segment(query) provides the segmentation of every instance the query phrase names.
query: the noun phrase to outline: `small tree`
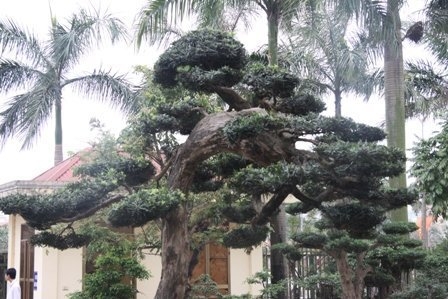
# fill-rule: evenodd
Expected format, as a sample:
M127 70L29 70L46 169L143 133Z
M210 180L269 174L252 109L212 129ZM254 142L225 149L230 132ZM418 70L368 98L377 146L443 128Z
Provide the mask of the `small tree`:
M312 177L302 185L302 192L292 194L302 201L289 206L288 211L293 214L302 213L317 209L323 217L317 224L322 232L306 232L294 234L292 238L297 248L314 248L322 250L334 259L340 276L343 298L362 298L366 277L371 286L389 286L401 277L401 272L413 269L425 255L419 247L420 241L410 240L404 235L417 229L416 224L388 224L381 227L386 212L414 202L417 196L404 190L390 190L382 187L384 177L394 176L402 171L398 164L403 157L397 152L392 152L373 144L364 143L356 145L356 150L351 151L353 145L344 144L345 149L335 150L340 154L332 160L335 173L328 173L327 166L311 163L305 170L304 177ZM333 179L334 174L340 177L351 178L351 182L341 188L338 181ZM333 153L334 148L326 145L315 147L323 155ZM383 281L378 278L382 273ZM331 198L331 202L327 202L326 198Z
M404 191L383 191L378 183L380 177L395 175L403 169L398 163L405 159L399 151L376 144L386 136L382 130L341 118L336 119L319 116L324 107L320 100L294 90L300 80L279 67L250 62L242 45L227 33L206 30L191 32L172 44L166 52L161 55L154 68L154 82L167 89L164 93L154 89L139 114L123 136L120 147L106 155L95 154L91 163L80 168L81 180L54 194L36 196L14 195L0 201L0 208L7 213L21 214L32 227L44 230L59 222L70 223L90 216L109 206L108 221L115 226L142 226L151 221L160 220L162 272L156 298L187 299L190 293L189 279L196 264L199 251L206 241L219 240L228 247L247 248L260 244L271 230L266 225L288 195L292 194L310 209L318 205L338 208L332 202L357 194L370 194L369 200L387 203L389 198L402 198L405 203L414 199ZM175 131L187 136L183 144L178 145L163 137ZM156 135L165 141L161 147L154 139ZM58 234L69 241L75 236ZM156 171L154 161L159 161L160 168ZM261 195L266 195L266 201L260 201ZM79 246L82 242L65 244ZM238 224L229 226L229 221ZM369 174L376 174L371 180Z
M425 197L426 202L431 205L432 211L435 217L441 216L446 217L448 209L448 201L446 200L448 192L448 149L447 145L448 137L448 122L444 121L442 125L441 131L436 134L432 137L425 140L420 140L413 149L414 158L414 162L411 169L411 173L416 179L416 187Z
M149 275L148 271L139 263L140 257L138 249L138 242L134 241L128 236L113 232L106 227L84 226L85 234L91 236L91 241L88 247L88 254L86 260L94 264L94 269L92 273L87 273L84 279L84 287L82 291L74 293L70 295L70 299L86 299L97 298L120 299L126 299L133 298L138 291L135 285L135 279L147 279Z

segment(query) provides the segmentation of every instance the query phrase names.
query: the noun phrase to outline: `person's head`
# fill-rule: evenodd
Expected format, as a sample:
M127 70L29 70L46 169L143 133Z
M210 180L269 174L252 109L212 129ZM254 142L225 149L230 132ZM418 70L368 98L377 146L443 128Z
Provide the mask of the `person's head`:
M16 277L16 269L14 268L10 268L6 270L5 275L5 280L10 281L14 280Z

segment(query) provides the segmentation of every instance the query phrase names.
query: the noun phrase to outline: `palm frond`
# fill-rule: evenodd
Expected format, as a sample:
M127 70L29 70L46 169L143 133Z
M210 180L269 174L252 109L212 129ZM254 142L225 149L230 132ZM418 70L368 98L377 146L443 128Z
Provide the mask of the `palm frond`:
M199 29L200 28L211 28L226 31L234 32L240 23L246 30L251 28L251 20L258 16L259 12L259 8L251 1L221 1L209 0L201 3L196 14Z
M198 21L198 26L201 28L212 28L216 29L218 28L222 28L222 24L224 24L224 17L226 13L226 5L224 1L218 0L219 1L213 0L204 0L202 4L198 7L198 11L196 13Z
M281 21L281 27L287 30L291 28L292 23L298 18L307 16L312 18L308 19L310 20L317 15L313 14L320 11L324 4L324 0L309 0L305 1L301 0L287 0L283 1L279 1L280 7L280 11L282 12Z
M166 29L175 27L186 18L196 18L199 28L212 28L230 31L234 31L238 23L243 23L245 28L249 28L249 18L256 16L259 1L243 0L149 0L146 5L142 9L137 17L136 32L137 42L137 47L140 47L143 40L147 41L151 44L156 44L163 35L168 30Z
M43 124L51 115L56 94L52 89L45 85L37 83L33 89L26 93L15 96L7 103L7 108L0 113L0 145L3 146L5 144L6 140L12 137L17 138L23 142L22 149L29 148L40 135L40 130Z
M109 13L96 10L92 12L83 9L79 12L72 15L68 22L68 25L61 24L56 20L53 22L51 35L51 47L50 51L53 58L54 62L61 70L70 67L78 62L82 55L92 48L95 45L99 45L106 37L113 43L128 36L124 25L121 20L114 17Z
M13 20L7 20L5 21L0 21L0 53L3 54L6 52L10 55L28 60L34 67L46 65L49 64L45 57L44 49L35 36L19 26Z
M420 116L427 117L430 115L436 115L441 111L446 109L448 105L448 87L447 74L436 70L430 62L421 60L416 62L407 62L405 68L405 94L409 117Z
M381 41L376 37L369 36L369 33L363 29L359 29L354 32L350 39L350 43L355 51L360 51L365 53L368 64L374 65L377 64L378 60L383 59L384 48L382 44L382 39Z
M432 31L437 32L441 34L448 34L448 5L447 1L436 0L432 0L427 4L426 11L426 17L428 21L428 24L432 30Z
M114 74L109 71L98 70L89 75L75 78L65 81L62 85L62 87L69 85L73 86L75 90L86 96L96 98L103 102L107 102L113 106L118 108L122 111L129 114L134 113L138 104L137 91L137 87L131 84L121 75Z
M30 85L34 84L38 78L45 76L40 71L16 61L5 59L0 59L0 92L7 94L11 90L17 88L23 88Z
M141 9L137 17L137 30L136 34L137 38L137 46L140 47L142 42L144 39L150 42L156 41L156 37L161 32L166 32L165 27L169 24L170 26L175 25L189 15L193 15L195 11L194 7L201 1L197 0L148 0L147 4Z
M394 31L389 29L391 29L393 25L387 13L387 0L330 0L331 4L335 6L336 13L340 16L345 16L353 18L356 24L362 28L363 28L369 39L371 44L381 44L388 36L393 35L397 40L402 37L395 37Z
M365 22L371 21L380 17L385 17L387 14L387 0L330 0L330 4L337 8L338 14L343 15L353 16L356 20L362 24L365 24Z
M437 59L439 63L447 68L448 68L448 44L446 36L436 33L434 34L430 32L428 32L424 35L424 39L426 47Z
M435 55L439 62L443 65L448 65L448 44L447 40L448 28L448 5L446 1L436 0L430 0L425 10L426 16L426 21L424 25L425 28L423 37L427 48L431 53Z

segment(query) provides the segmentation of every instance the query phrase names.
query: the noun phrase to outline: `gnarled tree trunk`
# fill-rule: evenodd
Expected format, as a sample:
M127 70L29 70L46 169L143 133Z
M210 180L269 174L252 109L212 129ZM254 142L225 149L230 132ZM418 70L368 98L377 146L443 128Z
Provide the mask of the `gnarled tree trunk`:
M364 288L364 279L367 274L369 269L365 268L363 264L363 260L365 255L364 253L358 254L356 264L354 270L349 263L347 257L347 253L343 251L336 254L332 254L333 258L335 259L337 268L340 275L341 284L342 292L342 298L347 299L362 299L362 296Z
M184 299L188 289L188 273L191 256L190 237L188 227L188 212L185 206L182 205L171 212L162 220L162 271L160 281L155 298L158 299Z
M293 143L289 140L283 139L277 134L261 133L249 141L245 140L230 144L222 133L222 128L229 122L240 116L247 116L253 114L265 114L266 110L259 108L253 108L235 112L225 112L213 114L206 117L199 122L191 133L186 141L177 152L172 165L168 179L169 187L173 190L179 190L187 193L192 183L195 171L199 163L220 152L231 152L239 154L249 160L256 161L260 165L266 165L293 157L298 153ZM162 274L155 299L184 299L189 292L188 271L192 253L190 245L189 213L186 202L170 212L162 221Z

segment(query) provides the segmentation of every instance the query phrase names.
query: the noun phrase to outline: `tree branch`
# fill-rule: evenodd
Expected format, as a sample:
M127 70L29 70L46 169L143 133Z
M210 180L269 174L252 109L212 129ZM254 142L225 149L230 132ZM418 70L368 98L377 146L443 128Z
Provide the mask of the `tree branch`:
M284 188L271 197L271 198L263 207L260 213L253 218L251 222L252 225L263 225L267 223L274 212L278 211L277 210L286 198L290 193L291 189L290 187L286 187L288 188Z
M224 101L229 105L229 110L233 109L237 111L241 111L242 110L251 108L251 105L245 100L236 92L231 88L219 86L215 86L217 87L214 87L214 92L218 94L222 99Z
M98 205L84 212L73 217L67 218L61 218L57 221L59 222L72 222L89 217L93 215L98 211L116 202L117 202L125 197L124 195L116 195L102 202Z
M292 195L304 203L318 209L321 207L321 202L315 200L301 192L296 186L292 191Z

